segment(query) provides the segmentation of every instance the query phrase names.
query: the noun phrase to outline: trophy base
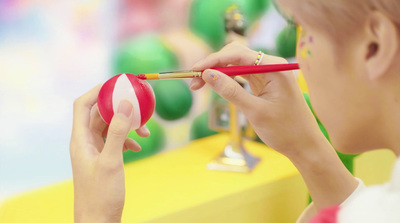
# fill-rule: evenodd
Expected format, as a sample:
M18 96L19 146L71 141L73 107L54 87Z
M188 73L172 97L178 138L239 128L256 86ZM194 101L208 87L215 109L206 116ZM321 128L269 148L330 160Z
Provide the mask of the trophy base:
M210 170L226 171L235 172L239 172L246 173L251 172L260 161L261 159L252 155L246 151L243 145L237 146L240 148L234 149L235 146L230 142L225 148L223 153L215 159L206 165L206 168Z

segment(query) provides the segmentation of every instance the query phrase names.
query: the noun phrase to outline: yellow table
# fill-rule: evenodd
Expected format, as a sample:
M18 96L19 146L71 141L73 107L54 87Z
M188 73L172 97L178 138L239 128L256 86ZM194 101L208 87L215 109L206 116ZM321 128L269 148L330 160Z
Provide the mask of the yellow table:
M153 223L184 222L242 222L277 222L281 223L294 221L305 207L307 203L307 194L305 186L298 172L288 159L262 144L254 142L244 142L249 152L263 159L251 174L211 171L205 169L206 164L221 153L228 140L227 135L220 134L192 142L184 147L131 163L126 165L126 200L123 218L123 222L149 222ZM73 188L72 181L70 180L11 198L4 203L0 209L0 223L28 223L33 222L44 223L49 222L54 223L73 222Z

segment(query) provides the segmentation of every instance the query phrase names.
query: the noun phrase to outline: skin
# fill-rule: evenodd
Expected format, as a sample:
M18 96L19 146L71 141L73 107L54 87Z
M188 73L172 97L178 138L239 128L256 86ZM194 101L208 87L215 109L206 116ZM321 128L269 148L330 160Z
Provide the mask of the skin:
M301 54L302 49L298 49L297 57L309 87L310 97L316 113L329 132L333 144L339 151L347 153L356 153L388 147L396 156L400 156L400 142L397 138L400 134L400 67L398 63L400 56L398 28L388 17L378 12L371 12L363 24L344 40L335 42L333 38L299 20L306 33L302 38L312 37L310 42L297 48L307 47L308 55ZM207 70L203 75L203 79L194 79L191 84L191 90L197 90L206 84L223 97L238 107L245 115L261 139L267 144L290 159L298 169L302 176L318 209L340 204L353 192L358 184L338 159L332 147L321 135L309 110L304 104L304 100L291 72L284 72L244 76L249 82L254 95L247 93L225 75L215 70ZM233 43L216 53L197 63L192 69L199 70L231 64L238 65L252 65L257 53L237 43ZM266 56L261 64L284 63L281 58ZM217 81L212 81L209 75L218 76Z
M283 72L242 76L249 81L253 94L249 94L231 78L215 70L208 69L203 74L203 79L194 79L191 84L191 89L196 90L203 87L205 83L221 96L232 103L243 112L257 134L267 145L286 156L292 161L302 175L316 206L322 208L339 203L349 196L357 186L357 182L342 164L335 151L319 129L314 117L307 105L292 72ZM209 56L195 65L194 69L198 70L230 64L239 65L252 65L258 53L237 42L233 42L220 51ZM261 64L269 64L288 63L282 58L265 55ZM218 76L215 81L213 76Z
M309 87L310 95L315 111L329 132L334 146L343 153L362 152L382 148L389 148L395 155L400 156L400 62L400 48L399 32L395 24L386 16L378 12L371 12L355 31L344 40L337 42L323 32L312 28L298 18L298 22L313 39L307 46L311 53L309 56L298 55L298 59ZM243 112L261 139L271 147L289 158L300 172L318 209L340 204L354 191L358 183L339 160L334 149L322 134L302 95L292 71L244 76L250 84L253 94L249 94L234 80L222 73L207 68L229 65L252 65L258 53L237 42L229 44L220 51L210 55L196 64L192 69L197 70L209 69L204 72L202 79L192 79L191 90L200 89L206 84L223 97L232 103ZM74 177L75 203L75 222L120 222L124 203L125 192L122 153L124 149L140 150L135 142L126 140L133 114L125 107L121 113L115 115L109 128L103 123L95 109L91 115L100 86L77 99L74 105L74 119L70 150ZM287 63L284 59L265 55L261 64ZM108 132L105 145L102 137ZM142 128L138 133L148 135Z
M353 35L349 35L339 42L343 45L336 44L332 38L309 26L303 24L303 28L309 36L313 36L314 41L308 47L312 53L311 57L304 58L300 55L297 56L301 67L312 67L304 72L304 76L309 86L310 97L317 115L328 130L333 144L337 150L346 153L359 153L376 149L389 148L399 157L399 143L398 136L400 135L399 104L400 89L398 75L400 71L398 63L399 58L399 36L396 27L387 17L380 13L374 11L368 18L364 26ZM377 47L377 51L371 50Z
M121 222L121 218L125 199L125 181L122 152L128 150L137 151L141 150L140 146L134 141L127 138L133 118L132 105L127 101L121 102L118 112L113 118L109 126L104 122L100 116L96 105L97 97L101 84L88 92L79 98L74 103L74 112L73 127L70 145L70 153L73 172L74 190L74 217L76 223L107 222L112 223L117 222ZM146 138L150 134L146 126L137 130L138 135ZM104 137L107 137L104 143Z

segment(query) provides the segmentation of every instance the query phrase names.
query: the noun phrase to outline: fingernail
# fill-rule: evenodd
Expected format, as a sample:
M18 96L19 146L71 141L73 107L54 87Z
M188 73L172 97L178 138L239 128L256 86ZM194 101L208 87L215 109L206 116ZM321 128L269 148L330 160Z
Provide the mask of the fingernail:
M146 126L145 130L145 134L150 136L151 133L150 132L148 128Z
M193 80L190 84L189 89L192 90L194 89L192 88L196 85L193 83Z
M208 69L203 72L203 80L212 85L213 84L217 82L220 78L220 75L216 72L212 70L211 70Z
M131 113L132 113L133 107L131 103L127 100L121 100L119 105L117 113L120 114L122 114L127 117L130 117Z

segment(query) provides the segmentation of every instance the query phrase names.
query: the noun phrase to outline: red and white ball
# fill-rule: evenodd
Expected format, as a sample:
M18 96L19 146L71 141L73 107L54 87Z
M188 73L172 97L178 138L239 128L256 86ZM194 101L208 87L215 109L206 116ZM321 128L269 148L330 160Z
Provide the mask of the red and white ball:
M132 103L133 107L133 117L134 117L131 129L137 129L144 125L151 117L154 111L155 105L155 96L152 87L144 80L138 79L137 76L131 74L123 73L113 77L104 83L99 93L97 102L100 115L107 124L110 124L113 115L117 112L120 101L126 99Z

